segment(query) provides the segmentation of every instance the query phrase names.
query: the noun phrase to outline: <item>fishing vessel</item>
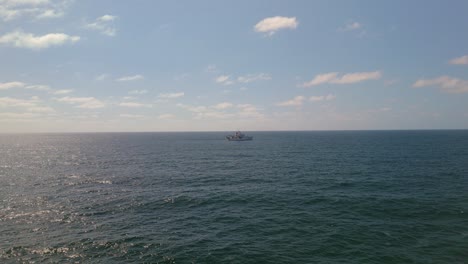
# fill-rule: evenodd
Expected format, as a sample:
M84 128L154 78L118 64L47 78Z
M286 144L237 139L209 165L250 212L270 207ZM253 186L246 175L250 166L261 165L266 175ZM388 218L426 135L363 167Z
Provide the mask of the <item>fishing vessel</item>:
M226 136L226 139L229 141L250 141L254 138L251 136L247 136L239 131L238 131L233 135Z

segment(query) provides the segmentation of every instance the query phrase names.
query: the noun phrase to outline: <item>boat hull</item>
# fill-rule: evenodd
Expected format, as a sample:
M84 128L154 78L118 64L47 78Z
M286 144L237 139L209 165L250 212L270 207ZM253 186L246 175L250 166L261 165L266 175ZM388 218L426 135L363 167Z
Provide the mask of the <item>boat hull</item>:
M246 137L240 138L236 138L228 136L225 138L229 141L249 141L253 140L253 137Z

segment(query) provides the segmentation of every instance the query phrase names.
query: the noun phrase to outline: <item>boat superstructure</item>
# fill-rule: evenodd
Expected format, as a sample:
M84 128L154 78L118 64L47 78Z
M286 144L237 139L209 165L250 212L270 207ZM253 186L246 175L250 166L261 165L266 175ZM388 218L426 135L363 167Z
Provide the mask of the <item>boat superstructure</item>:
M233 135L226 136L226 139L229 141L248 141L253 140L253 137L251 136L247 136L241 132L239 131L238 131Z

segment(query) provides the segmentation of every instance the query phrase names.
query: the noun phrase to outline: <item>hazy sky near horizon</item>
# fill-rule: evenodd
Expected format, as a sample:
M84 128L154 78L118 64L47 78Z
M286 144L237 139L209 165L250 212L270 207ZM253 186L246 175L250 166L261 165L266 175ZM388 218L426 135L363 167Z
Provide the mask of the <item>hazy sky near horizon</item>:
M328 1L142 1L0 0L0 132L147 131L268 130L397 129L468 129L468 1Z

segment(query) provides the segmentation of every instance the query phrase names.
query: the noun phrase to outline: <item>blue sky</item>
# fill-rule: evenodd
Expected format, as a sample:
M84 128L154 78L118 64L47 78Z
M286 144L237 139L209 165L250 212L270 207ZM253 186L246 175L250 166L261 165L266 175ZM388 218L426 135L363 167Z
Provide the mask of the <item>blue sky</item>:
M179 131L284 130L385 129L468 129L468 1L201 1L108 1L0 0L0 132Z

